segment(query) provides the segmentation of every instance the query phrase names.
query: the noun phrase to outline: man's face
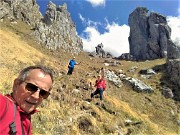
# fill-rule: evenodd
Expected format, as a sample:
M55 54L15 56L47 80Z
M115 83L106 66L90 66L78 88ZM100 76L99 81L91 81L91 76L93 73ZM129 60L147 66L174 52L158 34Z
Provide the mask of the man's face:
M34 85L41 89L46 90L44 91L49 91L52 85L52 81L50 75L45 75L42 71L38 69L34 69L29 72L28 76L25 81L20 84L18 83L18 79L15 79L13 89L13 94L14 98L19 106L26 112L29 113L31 112L42 102L43 98L40 94L39 88L36 92L29 91L27 86L30 84L30 86Z

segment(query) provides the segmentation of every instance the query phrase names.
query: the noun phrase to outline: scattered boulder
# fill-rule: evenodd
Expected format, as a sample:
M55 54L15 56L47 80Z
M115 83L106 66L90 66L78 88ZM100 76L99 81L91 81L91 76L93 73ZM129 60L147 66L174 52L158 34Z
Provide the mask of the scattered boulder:
M136 66L134 66L132 67L129 69L128 68L128 72L135 72L137 68L138 70L138 67Z
M106 67L111 65L108 63L104 63L104 64Z
M174 95L171 89L167 87L164 86L162 90L162 94L163 94L165 98L173 98L174 96Z
M122 53L124 54L120 54L122 55L117 58L117 59L122 60L133 61L137 60L133 57L134 56L129 54L131 53Z
M120 88L123 84L123 82L121 81L123 81L131 86L132 86L133 89L138 92L145 92L150 93L155 91L149 86L145 84L139 80L134 78L128 77L125 75L121 73L118 75L112 71L108 70L105 70L105 78L111 82L113 82L115 86L119 87Z
M114 83L114 85L120 88L123 84L120 78L119 79L119 75L118 77L114 72L109 70L105 70L105 78L109 80L109 81Z
M134 78L128 77L127 77L123 80L126 82L130 84L135 91L140 92L144 92L151 93L155 91L149 86L145 84L139 80Z
M87 132L91 130L93 126L93 124L91 120L91 119L88 118L84 116L82 116L78 118L79 124L78 123L79 129L80 129Z
M157 73L152 69L143 69L139 71L140 74L151 75L153 75Z
M89 56L94 57L96 57L97 56L95 51L91 52L89 52Z
M122 64L118 61L116 61L112 59L106 59L104 62L105 67L106 65L111 66L115 66L120 65Z

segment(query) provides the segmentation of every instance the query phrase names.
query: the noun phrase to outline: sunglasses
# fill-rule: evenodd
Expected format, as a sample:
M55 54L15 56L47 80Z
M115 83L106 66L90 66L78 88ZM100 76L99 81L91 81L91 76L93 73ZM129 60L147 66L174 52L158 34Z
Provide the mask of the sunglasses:
M26 84L25 88L29 91L31 92L35 92L39 90L41 91L39 92L40 96L44 99L47 99L50 94L51 93L47 91L42 89L35 85L31 83L27 82L25 82Z

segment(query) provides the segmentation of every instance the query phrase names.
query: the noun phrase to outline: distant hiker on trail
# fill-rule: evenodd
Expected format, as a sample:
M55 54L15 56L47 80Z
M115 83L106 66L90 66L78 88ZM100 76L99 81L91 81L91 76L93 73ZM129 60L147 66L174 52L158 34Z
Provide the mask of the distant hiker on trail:
M95 85L96 89L92 94L91 92L91 98L95 97L93 96L99 94L100 96L100 100L104 99L103 98L103 92L106 88L106 82L104 78L104 71L102 67L100 74L96 77L98 77L96 81L94 87Z
M74 70L75 65L79 65L81 63L77 63L75 60L75 57L72 57L74 58L70 60L69 63L68 67L68 71L67 75L72 75L72 74Z
M48 98L49 95L52 88L53 82L53 76L51 70L45 67L41 66L31 66L22 70L14 81L12 90L13 89L12 93L4 96L0 94L0 135L32 135L32 131L31 116L32 115L37 112L36 108L40 105L43 100Z

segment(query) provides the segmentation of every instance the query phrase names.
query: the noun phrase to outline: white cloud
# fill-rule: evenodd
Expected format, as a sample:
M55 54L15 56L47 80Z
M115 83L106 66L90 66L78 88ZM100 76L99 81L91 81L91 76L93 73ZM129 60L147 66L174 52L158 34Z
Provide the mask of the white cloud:
M129 32L130 31L129 26L125 25L119 26L119 25L115 23L111 24L110 25L106 19L107 25L106 23L106 28L107 32L100 34L96 26L88 26L84 31L84 32L86 36L85 38L82 34L81 36L83 43L83 47L84 51L90 52L95 51L95 48L98 44L103 43L104 47L103 48L104 50L113 54L113 56L117 57L121 55L123 53L128 53L129 51L129 44L128 40ZM98 24L100 23L96 23L94 24Z
M171 28L171 38L176 44L180 46L180 15L179 17L175 17L169 16L167 18L168 24Z
M86 1L91 3L93 7L101 6L105 6L105 1L107 0L86 0Z
M95 26L96 28L97 25L101 25L101 23L99 22L94 22L88 19L86 20L79 12L79 17L82 22L85 26Z
M81 16L83 15L79 14L79 17L83 24L85 22L85 18Z

